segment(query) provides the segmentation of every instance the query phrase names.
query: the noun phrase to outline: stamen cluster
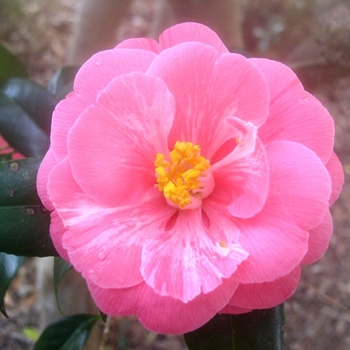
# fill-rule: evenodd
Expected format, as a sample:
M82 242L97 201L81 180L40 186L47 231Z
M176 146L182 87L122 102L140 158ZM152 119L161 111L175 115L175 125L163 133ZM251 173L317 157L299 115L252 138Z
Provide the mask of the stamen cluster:
M176 204L182 209L187 205L191 203L191 195L199 191L201 187L200 177L210 166L209 161L204 157L200 155L200 147L190 142L183 142L177 141L173 150L169 153L170 157L170 161L166 160L163 154L157 153L154 164L156 168L155 171L157 178L157 186L167 199Z

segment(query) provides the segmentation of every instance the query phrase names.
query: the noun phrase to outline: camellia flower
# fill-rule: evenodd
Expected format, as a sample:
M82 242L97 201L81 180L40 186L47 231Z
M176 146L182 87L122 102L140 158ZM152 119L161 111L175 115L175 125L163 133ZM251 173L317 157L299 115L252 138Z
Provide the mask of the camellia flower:
M45 206L52 212L51 235L58 252L83 275L98 307L108 315L136 315L147 328L161 333L184 333L200 327L218 312L235 313L276 306L293 294L299 281L300 265L311 263L320 258L327 248L332 231L332 220L328 209L337 197L343 184L343 172L339 161L333 152L334 126L332 118L318 100L305 91L294 73L281 63L265 59L248 59L238 54L230 53L213 31L198 23L184 23L166 30L157 42L146 38L125 40L114 49L97 53L82 66L75 79L74 91L58 104L53 117L51 145L38 173L38 191Z

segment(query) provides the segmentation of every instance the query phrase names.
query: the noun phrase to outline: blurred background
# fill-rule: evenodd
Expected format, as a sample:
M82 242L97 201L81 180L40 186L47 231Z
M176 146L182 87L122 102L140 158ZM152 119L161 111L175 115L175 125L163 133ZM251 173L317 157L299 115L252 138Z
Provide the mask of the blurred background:
M336 129L335 149L344 167L346 181L341 197L332 208L334 223L334 232L329 249L320 261L310 266L304 267L301 282L296 293L286 304L285 350L325 349L350 350L350 207L350 187L349 183L350 165L350 0L243 0L243 17L242 26L246 53L252 56L265 57L280 60L294 69L307 89L315 95L328 109L335 119ZM70 46L79 1L69 0L0 0L0 41L25 64L31 79L45 86L57 70L68 62ZM28 334L29 326L35 330L42 328L42 314L46 312L38 301L38 273L36 259L28 259L11 286L5 300L10 320L0 314L0 348L6 350L24 350L32 348L33 342ZM158 335L147 331L132 317L111 320L111 330L106 349L126 349L173 350L187 349L181 337ZM131 37L149 35L159 4L157 0L134 0L115 33L116 42ZM47 301L55 306L54 296L46 295Z

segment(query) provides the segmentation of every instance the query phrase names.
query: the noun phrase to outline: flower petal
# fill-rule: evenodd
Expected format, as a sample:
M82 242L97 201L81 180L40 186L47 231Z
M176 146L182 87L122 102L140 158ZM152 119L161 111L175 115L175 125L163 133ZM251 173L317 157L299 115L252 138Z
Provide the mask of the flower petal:
M294 294L299 282L301 271L300 265L298 266L287 275L279 278L271 282L248 284L240 284L228 304L228 306L232 305L237 307L251 309L264 309L274 307L282 303L292 295Z
M242 234L240 241L241 245L249 254L248 259L242 262L235 273L232 277L237 281L244 283L259 283L272 281L279 277L290 273L301 261L307 252L308 242L308 232L301 229L293 223L286 222L282 219L278 218L278 214L273 211L264 210L264 213L259 213L255 218L244 220L240 220L236 223Z
M322 222L325 215L328 210L331 191L331 180L327 170L318 157L314 153L304 146L293 142L283 141L277 141L270 144L266 149L267 154L270 167L270 191L267 208L275 208L275 215L282 219L291 220L301 228L307 230L316 226Z
M220 311L220 313L229 314L238 314L247 313L251 311L252 311L252 309L242 308L228 304Z
M184 42L199 42L210 45L216 49L220 53L227 53L228 50L219 37L215 32L208 27L201 24L191 22L193 23L182 23L171 27L166 30L160 35L159 40L160 45L163 50Z
M37 176L37 191L40 198L45 207L50 211L54 211L54 207L52 204L48 194L47 184L50 173L57 163L56 159L53 152L51 148L46 154L39 168Z
M120 75L135 72L145 72L156 55L150 51L142 50L115 49L100 52L91 57L81 68L77 74L74 84L74 92L68 95L68 98L62 101L57 105L53 115L51 138L51 146L54 150L56 156L59 162L67 155L66 135L82 112L90 105L94 103L100 90L104 89L111 80Z
M237 145L231 153L212 166L213 175L215 179L216 189L215 197L219 199L226 199L227 195L229 196L229 210L232 216L236 217L245 218L251 217L260 211L265 203L267 197L269 186L269 172L267 159L264 148L257 136L257 128L251 123L246 123L237 118L227 118L227 122L232 128L232 136L237 139Z
M68 255L67 251L62 245L62 238L66 230L63 224L62 218L59 216L56 210L54 210L51 214L50 236L57 251L60 256L64 259L69 262L70 261Z
M293 71L285 65L275 61L264 59L249 59L261 69L270 86L271 96L270 114L266 122L259 130L259 136L264 144L277 140L287 140L301 143L315 152L322 160L325 165L332 153L334 138L334 123L332 118L327 111L318 100L306 91Z
M115 48L118 49L139 49L148 50L157 54L161 51L161 50L160 46L156 40L149 38L130 38L125 40L118 44Z
M301 144L284 141L277 141L270 144L266 149L270 168L270 186L269 195L263 210L251 219L237 219L235 223L242 233L240 241L244 249L250 253L248 259L241 264L233 277L243 283L248 283L272 281L278 277L288 274L294 267L300 263L307 251L308 233L305 231L316 226L322 222L328 209L328 200L330 193L330 181L329 174L320 160L314 153Z
M68 139L70 160L74 177L85 193L91 196L101 204L109 206L118 206L135 202L141 198L145 190L153 186L156 181L154 173L154 162L157 152L168 153L167 136L172 125L174 112L174 99L160 79L144 75L139 72L115 78L99 96L96 106L90 107L84 111L70 132Z
M224 279L221 285L213 291L207 294L201 294L193 300L185 303L170 297L159 296L150 287L143 283L131 288L121 289L102 289L88 281L89 288L96 303L101 311L112 316L131 315L136 313L141 323L148 329L155 332L166 334L182 334L198 328L210 320L220 310L226 305L238 285L231 280Z
M342 166L342 165L339 160L335 153L333 152L331 157L326 165L326 167L331 177L332 181L332 193L329 201L331 206L338 198L342 189L344 182L344 172Z
M193 299L202 293L207 294L222 284L222 279L230 277L237 267L247 256L246 252L236 243L215 241L204 225L200 210L181 211L174 226L165 234L151 240L147 240L143 246L141 272L146 282L157 294L174 298L186 303Z
M68 252L69 259L76 269L82 273L83 277L104 288L117 288L126 287L138 284L143 280L140 273L141 255L141 248L146 240L162 233L169 219L173 214L175 209L165 204L164 198L160 192L153 188L148 192L144 193L143 198L136 205L119 208L109 208L98 205L93 199L85 194L75 182L70 169L68 157L64 162L60 163L51 173L49 187L51 198L63 220L66 231L62 239L62 245ZM64 183L65 191L61 191Z
M322 223L317 226L309 231L309 236L308 245L309 245L307 253L303 259L301 263L305 265L313 263L321 258L328 247L333 231L333 222L332 217L329 211L328 211Z
M78 72L74 82L74 91L90 103L94 103L99 92L105 88L113 79L121 75L136 72L146 72L146 71L156 56L156 54L150 51L141 49L120 49L117 48L99 52L94 55L86 62L84 64Z
M232 136L227 124L223 123L225 118L236 116L243 120L252 122L259 125L267 118L269 103L269 92L267 84L259 69L243 56L236 54L224 54L220 55L211 47L200 43L193 42L180 44L162 52L153 62L147 74L158 76L164 81L175 98L177 105L177 110L169 142L172 146L177 140L188 140L201 146L202 155L209 159L213 156L220 146Z

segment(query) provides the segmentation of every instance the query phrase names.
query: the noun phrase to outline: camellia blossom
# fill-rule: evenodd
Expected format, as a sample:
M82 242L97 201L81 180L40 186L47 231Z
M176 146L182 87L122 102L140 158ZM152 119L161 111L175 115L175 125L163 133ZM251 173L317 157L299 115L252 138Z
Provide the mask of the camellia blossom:
M267 59L248 59L238 54L230 53L215 33L205 26L193 22L168 28L158 40L142 38L125 40L113 49L97 53L84 64L76 76L73 92L57 105L53 117L51 145L38 173L38 192L45 206L52 212L51 236L58 252L82 274L98 307L108 315L136 315L148 329L163 333L184 333L198 328L218 313L239 313L276 306L292 295L299 281L301 265L312 263L321 257L328 245L332 231L332 220L329 208L339 195L343 182L343 172L339 161L333 151L334 125L332 118L320 102L306 91L294 73L283 64Z

